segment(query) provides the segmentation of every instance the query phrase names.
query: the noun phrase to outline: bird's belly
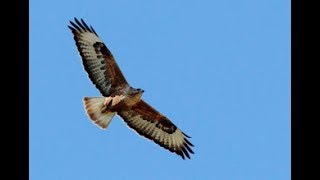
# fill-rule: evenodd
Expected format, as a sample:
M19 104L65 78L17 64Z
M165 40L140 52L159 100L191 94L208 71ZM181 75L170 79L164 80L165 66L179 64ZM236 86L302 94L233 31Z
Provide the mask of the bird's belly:
M126 97L120 100L116 98L112 99L114 100L112 101L116 103L112 103L112 107L110 109L113 111L130 110L132 106L133 106L140 101L140 97L136 98L138 97Z
M140 96L139 98L133 97L128 98L130 97L126 98L123 100L123 104L124 103L128 106L133 106L140 101Z

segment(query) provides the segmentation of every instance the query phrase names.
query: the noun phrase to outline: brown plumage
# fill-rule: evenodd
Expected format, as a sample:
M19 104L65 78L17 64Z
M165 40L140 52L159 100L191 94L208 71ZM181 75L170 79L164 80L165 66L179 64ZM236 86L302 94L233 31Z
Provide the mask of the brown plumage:
M75 18L75 23L70 21L71 26L68 26L74 35L74 39L85 69L90 79L104 97L84 97L84 103L85 109L90 119L98 126L103 129L106 129L111 121L115 114L117 114L125 121L127 125L141 135L153 141L157 144L166 149L181 156L185 160L185 156L190 159L189 153L194 153L190 147L194 145L187 139L191 137L184 133L172 123L169 119L142 100L141 97L144 91L140 89L133 88L129 85L117 64L114 57L110 51L99 37L91 25L90 28L81 18L81 22Z

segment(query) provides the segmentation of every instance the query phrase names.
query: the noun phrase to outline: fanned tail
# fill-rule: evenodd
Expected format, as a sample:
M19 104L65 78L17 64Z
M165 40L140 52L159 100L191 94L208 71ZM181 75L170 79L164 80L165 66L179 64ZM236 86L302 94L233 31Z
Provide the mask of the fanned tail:
M98 126L103 129L106 129L110 123L112 119L116 113L114 112L106 111L102 112L102 110L104 107L104 105L105 97L85 97L83 101L84 101L84 104L86 112L90 119Z

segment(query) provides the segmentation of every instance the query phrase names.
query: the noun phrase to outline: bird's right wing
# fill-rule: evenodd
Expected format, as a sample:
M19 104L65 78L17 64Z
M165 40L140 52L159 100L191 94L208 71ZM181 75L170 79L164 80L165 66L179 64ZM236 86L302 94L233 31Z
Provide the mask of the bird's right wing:
M89 27L81 18L81 22L75 18L75 23L71 21L70 22L72 26L68 26L73 33L75 42L82 59L84 67L88 74L90 79L96 86L99 90L103 96L110 96L114 92L129 85L126 80L116 62L112 54L100 38L92 27L92 26Z
M134 130L139 134L153 141L162 147L170 151L179 155L185 160L185 156L190 158L189 153L194 153L189 146L193 146L193 144L188 141L189 136L184 133L174 125L171 121L149 105L142 100L136 104L131 110L118 112L118 115L126 122L128 126Z

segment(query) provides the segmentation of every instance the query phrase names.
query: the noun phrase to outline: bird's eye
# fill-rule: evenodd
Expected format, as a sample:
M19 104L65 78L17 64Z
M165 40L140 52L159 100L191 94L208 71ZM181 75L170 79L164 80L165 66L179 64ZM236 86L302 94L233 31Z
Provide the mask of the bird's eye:
M139 88L136 90L141 91L141 89Z

